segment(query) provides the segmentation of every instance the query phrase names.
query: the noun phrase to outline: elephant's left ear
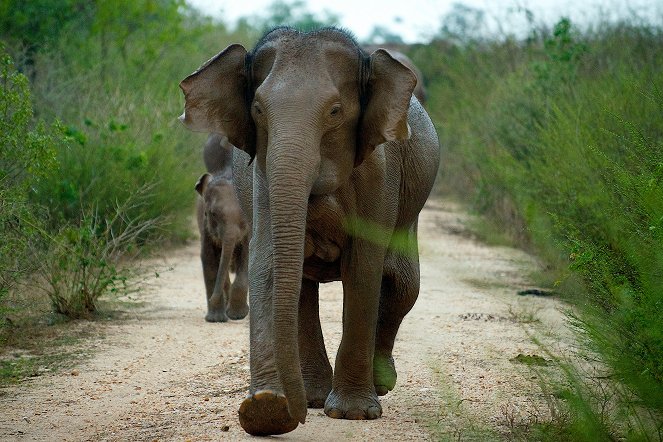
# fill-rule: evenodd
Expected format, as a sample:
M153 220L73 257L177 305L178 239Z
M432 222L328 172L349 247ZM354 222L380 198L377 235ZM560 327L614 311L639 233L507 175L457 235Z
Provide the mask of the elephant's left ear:
M245 66L245 62L247 54L245 48L238 44L232 44L206 63L198 70L181 81L180 86L185 96L185 113L179 118L190 130L226 134L230 142L240 148L249 151L253 149L254 131L253 124L250 116L246 97L249 81L249 75Z
M358 143L358 150L355 157L355 166L359 165L378 145L389 141L409 139L410 131L407 119L410 100L417 81L413 72L383 49L378 49L370 57L369 77L365 89L365 107L361 122L361 128Z
M207 185L212 177L210 173L205 173L200 177L196 183L195 188L196 192L201 196L203 196L205 190L207 186Z

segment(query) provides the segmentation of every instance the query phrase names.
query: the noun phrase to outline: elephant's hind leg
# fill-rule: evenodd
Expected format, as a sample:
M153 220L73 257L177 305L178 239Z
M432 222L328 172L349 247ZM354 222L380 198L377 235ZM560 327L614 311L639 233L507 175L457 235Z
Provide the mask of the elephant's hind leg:
M398 330L403 319L413 306L418 296L420 280L419 261L417 253L406 253L392 250L387 253L382 281L379 313L376 334L376 341L373 366L373 379L377 395L385 395L395 387L397 375L392 354L394 343ZM416 246L416 226L411 229L410 239Z
M318 283L303 279L299 305L299 352L302 372L307 398L308 406L312 408L322 408L332 387L332 381L333 371L326 352L319 318Z

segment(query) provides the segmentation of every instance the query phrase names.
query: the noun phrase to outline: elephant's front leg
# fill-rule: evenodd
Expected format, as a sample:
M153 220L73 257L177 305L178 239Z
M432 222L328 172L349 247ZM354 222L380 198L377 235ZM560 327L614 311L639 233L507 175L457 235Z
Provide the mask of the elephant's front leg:
M229 273L230 261L233 250L233 245L230 241L225 241L221 250L221 258L219 263L215 282L212 295L208 300L208 313L205 319L210 322L225 322L229 319L226 313L226 306L228 298L228 293L230 289L230 282Z
M301 361L301 366L306 392L308 406L312 408L322 408L332 387L332 368L326 352L319 316L319 283L304 279L302 283L299 306L298 332L299 336L299 353Z
M381 246L362 240L354 239L351 250L343 257L342 278L344 294L343 323L343 336L336 359L332 390L325 403L325 413L332 418L359 419L375 419L381 416L382 410L373 383L373 361L383 262L385 251Z
M210 239L204 236L201 248L201 258L205 285L206 289L207 309L205 320L209 322L226 322L228 319L225 312L225 306L222 299L217 293L215 297L215 290L217 287L217 278L220 265L220 251L212 243Z

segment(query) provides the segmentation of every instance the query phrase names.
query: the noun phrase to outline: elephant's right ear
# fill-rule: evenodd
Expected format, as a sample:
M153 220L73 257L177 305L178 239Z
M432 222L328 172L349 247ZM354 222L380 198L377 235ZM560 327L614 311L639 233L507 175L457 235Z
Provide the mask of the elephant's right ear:
M204 173L198 180L195 186L195 189L202 197L208 183L212 176L208 173Z
M247 53L244 47L238 44L232 44L207 62L203 66L180 82L180 87L184 93L185 99L185 110L180 119L190 130L208 132L225 133L231 143L247 152L253 157L255 153L255 131L253 122L250 115L247 96L249 90L250 78L246 66Z

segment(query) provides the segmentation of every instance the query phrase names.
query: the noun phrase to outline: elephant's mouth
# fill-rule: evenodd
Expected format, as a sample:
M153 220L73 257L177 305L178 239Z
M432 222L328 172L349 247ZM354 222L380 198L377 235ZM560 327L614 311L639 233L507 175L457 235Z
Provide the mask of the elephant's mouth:
M343 211L335 196L331 195L310 196L308 205L307 222L304 251L303 277L316 282L327 282L340 280L340 263L341 251L347 239L347 233L340 227Z

